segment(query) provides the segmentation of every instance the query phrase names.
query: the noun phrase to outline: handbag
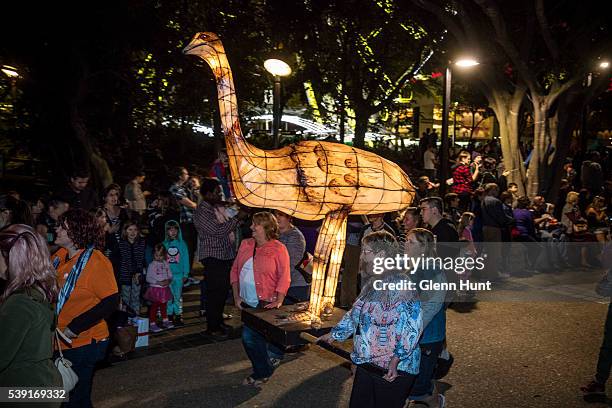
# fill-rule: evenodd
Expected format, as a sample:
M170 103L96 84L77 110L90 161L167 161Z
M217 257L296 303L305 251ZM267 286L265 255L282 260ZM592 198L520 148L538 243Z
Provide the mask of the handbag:
M54 337L59 354L59 357L55 358L54 364L58 370L61 376L64 390L68 393L74 389L79 379L77 375L72 368L72 363L67 359L63 355L58 334L59 330L60 329L56 328Z
M114 335L117 345L119 349L122 354L126 354L130 352L135 350L135 346L138 335L138 329L134 326L125 326L117 328Z

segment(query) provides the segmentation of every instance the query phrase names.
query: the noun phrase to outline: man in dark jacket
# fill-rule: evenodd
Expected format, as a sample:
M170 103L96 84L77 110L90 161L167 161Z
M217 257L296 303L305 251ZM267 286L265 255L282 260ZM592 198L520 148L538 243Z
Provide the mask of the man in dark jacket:
M487 183L484 188L485 193L482 201L481 208L483 231L483 237L485 244L486 251L488 255L487 272L488 277L494 279L507 277L503 270L503 264L501 247L503 230L509 227L513 220L504 210L502 202L497 197L499 189L496 183Z
M459 240L457 231L453 223L449 220L443 217L443 200L439 197L428 197L420 201L420 209L423 222L430 226L430 231L435 235L437 252L438 256L443 258L448 257L453 258L459 256L459 247L457 244Z
M90 174L86 171L80 170L74 172L70 179L68 184L65 189L58 194L61 199L69 204L71 210L78 208L88 211L96 207L99 204L96 192L87 184L89 184Z

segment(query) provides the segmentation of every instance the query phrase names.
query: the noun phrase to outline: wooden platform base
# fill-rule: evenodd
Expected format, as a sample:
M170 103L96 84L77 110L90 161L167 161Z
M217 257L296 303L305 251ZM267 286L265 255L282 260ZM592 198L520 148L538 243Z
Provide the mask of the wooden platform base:
M291 317L298 316L305 313L299 311L299 305L287 305L282 306L278 309L243 309L241 317L244 324L262 334L267 340L280 346L288 347L308 344L308 342L300 337L301 333L305 332L317 337L329 332L342 318L347 311L335 307L329 318L321 321L321 327L316 329L313 328L310 321L296 321Z

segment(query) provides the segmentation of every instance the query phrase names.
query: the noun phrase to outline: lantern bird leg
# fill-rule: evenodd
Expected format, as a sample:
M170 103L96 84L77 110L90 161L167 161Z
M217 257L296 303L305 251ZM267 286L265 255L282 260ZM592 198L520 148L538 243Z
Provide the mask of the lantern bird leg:
M316 244L313 262L313 270L311 288L309 311L312 317L320 317L323 312L326 308L333 308L340 266L345 245L345 241L348 211L337 211L327 214L322 224Z

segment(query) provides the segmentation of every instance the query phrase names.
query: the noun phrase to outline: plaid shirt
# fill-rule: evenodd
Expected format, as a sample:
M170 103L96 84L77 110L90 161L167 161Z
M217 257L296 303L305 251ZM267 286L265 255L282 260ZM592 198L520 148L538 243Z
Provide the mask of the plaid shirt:
M459 194L462 193L470 193L473 191L472 184L472 174L468 165L461 164L456 167L452 173L453 183L451 187L452 192Z
M237 218L233 218L223 223L219 222L215 214L213 206L203 200L196 209L194 216L194 224L197 231L199 239L198 252L198 260L210 257L222 260L229 260L235 258L235 246L230 240L230 232L231 234L241 221Z
M194 213L193 209L179 203L184 198L190 199L188 192L184 185L176 183L169 188L169 191L179 204L180 208L180 223L193 223Z

